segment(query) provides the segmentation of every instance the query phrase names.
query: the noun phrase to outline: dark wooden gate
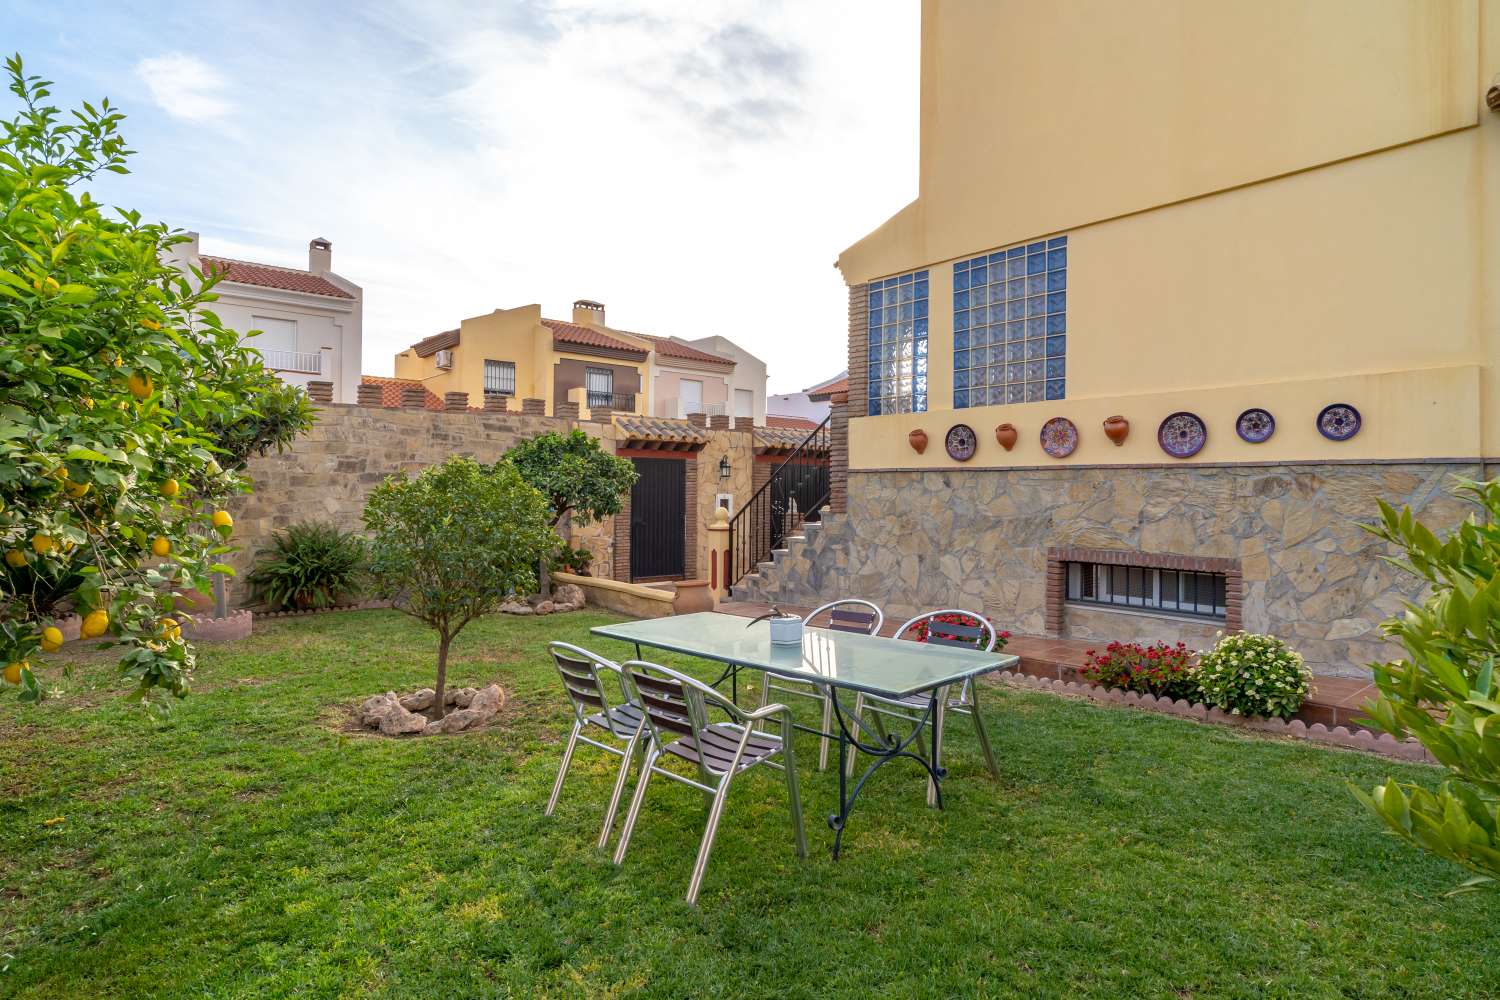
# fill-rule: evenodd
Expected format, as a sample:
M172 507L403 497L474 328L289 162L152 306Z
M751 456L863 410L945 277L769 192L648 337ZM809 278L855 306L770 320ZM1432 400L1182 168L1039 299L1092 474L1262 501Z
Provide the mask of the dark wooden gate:
M639 478L632 488L631 503L630 569L632 580L664 577L681 577L685 571L684 549L686 462L674 459L634 458L633 462Z

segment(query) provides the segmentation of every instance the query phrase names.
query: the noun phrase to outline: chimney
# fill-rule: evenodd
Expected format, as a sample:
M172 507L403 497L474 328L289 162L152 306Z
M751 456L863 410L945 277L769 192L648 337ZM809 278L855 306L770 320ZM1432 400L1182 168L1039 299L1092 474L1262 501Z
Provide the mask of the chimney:
M578 325L591 326L605 326L605 307L603 303L590 300L580 299L573 302L573 322Z
M309 242L309 271L315 274L328 274L331 270L331 241L321 237L317 237Z

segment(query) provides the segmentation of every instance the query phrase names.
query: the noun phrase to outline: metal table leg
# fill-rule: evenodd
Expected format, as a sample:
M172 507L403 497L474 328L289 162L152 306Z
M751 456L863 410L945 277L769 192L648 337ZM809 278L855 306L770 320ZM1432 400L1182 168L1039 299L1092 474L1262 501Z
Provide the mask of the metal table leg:
M941 780L946 774L939 761L939 742L936 721L940 691L935 690L930 695L927 707L910 732L903 738L888 736L883 738L859 718L846 716L838 697L838 689L830 686L829 693L839 730L839 812L828 816L828 825L836 832L832 854L835 861L840 857L842 836L856 800L869 778L885 764L897 758L908 758L918 762L928 773L936 807L942 809ZM850 790L847 775L847 755L851 746L859 751L875 758ZM931 763L907 748L921 736L924 727L930 731L931 745ZM862 742L857 735L860 730L876 742ZM851 717L853 721L852 729L848 721Z

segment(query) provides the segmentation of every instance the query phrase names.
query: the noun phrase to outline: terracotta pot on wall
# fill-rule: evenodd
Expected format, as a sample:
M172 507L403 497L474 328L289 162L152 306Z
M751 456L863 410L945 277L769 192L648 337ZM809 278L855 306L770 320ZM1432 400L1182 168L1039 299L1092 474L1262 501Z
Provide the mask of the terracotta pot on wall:
M910 432L908 438L911 447L919 454L924 453L928 443L928 437L925 431L921 429L917 429Z
M1018 438L1017 428L1012 423L1002 423L996 427L995 432L996 441L1006 450L1010 451L1016 443Z
M676 582L673 609L674 613L680 615L714 610L714 599L708 588L709 580L684 580Z
M1122 445L1129 432L1129 421L1121 415L1114 415L1105 419L1103 426L1107 437L1117 446Z

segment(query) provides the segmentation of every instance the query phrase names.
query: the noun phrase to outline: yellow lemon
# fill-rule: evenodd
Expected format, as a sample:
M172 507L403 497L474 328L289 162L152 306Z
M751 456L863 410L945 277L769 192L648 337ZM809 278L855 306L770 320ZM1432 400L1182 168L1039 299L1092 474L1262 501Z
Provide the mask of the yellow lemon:
M178 481L174 479L169 479L164 482L160 488L160 495L169 499L175 498L180 493L180 487Z
M21 678L23 669L29 669L29 665L27 661L20 661L18 662L12 662L7 665L3 673L4 679L8 684L17 685L21 684Z
M80 499L90 492L91 488L91 484L70 482L65 485L65 491L70 498L76 499Z
M84 408L91 410L95 407L95 403L91 396L85 396L80 398L80 401Z
M154 385L152 380L149 376L138 373L133 373L127 377L127 387L133 396L139 399L144 399L150 396L154 390Z
M20 568L26 566L28 561L28 557L24 551L19 549L11 549L6 552L5 561L8 565L14 568Z
M158 536L151 541L150 547L153 554L159 557L165 557L169 555L172 549L171 541L164 537Z
M181 638L181 627L175 619L168 617L164 617L159 620L158 624L164 637L170 640L175 640Z
M108 613L103 609L96 609L85 616L82 623L80 633L83 638L94 638L102 635L107 631L109 623Z
M212 515L212 523L214 527L223 530L227 530L233 528L233 519L227 511L219 510Z
M161 328L161 324L157 321L148 317L141 320L141 326L152 331L159 331Z
M44 534L36 534L31 540L31 544L34 551L39 555L44 555L53 550L56 546L55 542L51 536Z
M41 647L45 652L52 653L58 651L63 644L64 640L63 634L58 628L49 626L43 630L41 637Z

